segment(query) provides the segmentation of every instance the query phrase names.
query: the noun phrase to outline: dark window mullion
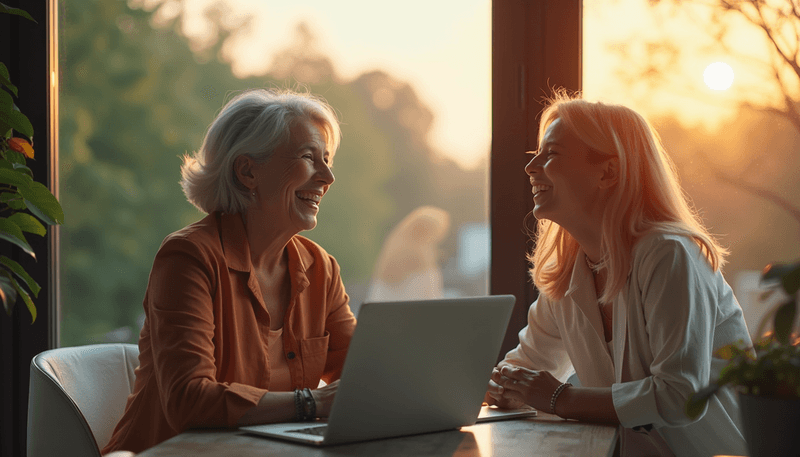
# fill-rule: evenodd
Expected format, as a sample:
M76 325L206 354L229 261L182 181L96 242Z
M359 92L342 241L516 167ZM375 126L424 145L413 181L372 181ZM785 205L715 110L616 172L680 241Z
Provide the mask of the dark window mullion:
M563 87L572 90L581 90L582 0L493 0L492 110L492 147L490 163L490 198L491 256L490 294L515 294L517 302L504 342L501 356L518 344L518 332L526 323L527 308L537 296L527 273L526 251L530 250L531 243L523 224L524 217L533 209L529 183L523 173L527 158L524 152L535 148L537 143L537 128L542 99L554 87Z

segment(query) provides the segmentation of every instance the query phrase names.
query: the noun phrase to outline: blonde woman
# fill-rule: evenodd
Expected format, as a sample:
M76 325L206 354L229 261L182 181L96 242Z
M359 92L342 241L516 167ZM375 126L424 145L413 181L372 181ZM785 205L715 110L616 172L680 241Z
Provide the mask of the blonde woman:
M715 355L717 349L740 340L750 341L741 309L720 271L726 252L709 233L684 197L673 165L653 128L643 117L627 107L562 95L557 95L544 110L539 127L539 147L525 169L531 182L537 228L530 272L540 296L529 309L528 324L519 334L520 342L494 370L486 401L506 408L526 405L567 418L620 425L621 455L666 455L695 456L746 453L736 396L724 388L712 398L705 413L694 422L683 413L687 397L717 376L726 362ZM579 382L575 385L565 382L574 370Z

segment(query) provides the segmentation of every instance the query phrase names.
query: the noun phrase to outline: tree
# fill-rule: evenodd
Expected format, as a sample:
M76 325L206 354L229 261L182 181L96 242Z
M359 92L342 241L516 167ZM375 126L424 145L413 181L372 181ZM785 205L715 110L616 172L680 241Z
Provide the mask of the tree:
M387 74L364 76L351 81L340 80L331 61L316 51L314 35L299 24L295 42L277 57L269 74L241 79L234 75L224 53L225 43L236 34L240 24L226 20L223 7L207 17L215 34L199 44L181 33L182 1L171 0L128 4L114 0L71 1L65 9L61 31L62 82L60 139L62 204L69 217L62 231L62 344L80 344L98 340L136 341L142 299L153 258L164 236L203 216L185 200L178 183L181 156L198 148L208 125L232 92L254 87L283 87L289 82L325 97L338 111L343 122L343 143L334 160L335 183L322 204L317 229L303 234L317 241L339 260L346 285L368 282L384 233L411 208L424 204L442 204L461 221L486 219L477 202L483 200L482 172L465 172L451 161L439 160L425 140L431 122L411 124L401 116L429 112L412 88ZM395 100L404 110L380 110L367 83L376 76L404 88Z
M649 0L658 30L649 30L611 45L626 63L615 68L627 91L641 96L636 103L643 107L658 105L665 96L677 101L683 115L687 106L705 99L715 106L729 105L729 114L718 117L725 121L715 128L704 128L665 114L654 119L664 143L676 162L685 189L706 223L731 251L724 273L735 290L751 330L755 332L770 306L761 299L757 272L768 263L794 261L798 254L798 234L800 227L800 184L795 177L800 161L800 7L792 0L711 0L705 1ZM709 64L709 57L721 55L736 69L736 83L732 90L710 94L687 80L688 67L699 75L697 63Z
M737 52L731 45L731 38L745 27L759 31L768 52L764 59L747 55L748 69L762 76L758 79L762 85L757 91L766 90L767 95L756 99L751 92L738 100L742 112L758 113L783 119L800 135L800 43L800 6L794 0L716 0L704 3L675 0L648 0L654 5L668 4L677 9L687 8L687 3L701 4L708 8L708 17L700 15L714 44L731 56ZM780 207L800 224L800 205L769 186L747 180L746 171L734 175L717 164L709 156L709 151L705 151L704 156L718 180L766 200ZM644 65L645 71L639 71L638 76L646 78L655 78L665 73L664 56L670 62L675 62L680 51L678 46L668 42L649 42L648 46L653 52L654 59L661 59L661 64L654 63L653 57ZM797 149L787 151L793 155L797 153ZM750 165L757 161L755 156Z

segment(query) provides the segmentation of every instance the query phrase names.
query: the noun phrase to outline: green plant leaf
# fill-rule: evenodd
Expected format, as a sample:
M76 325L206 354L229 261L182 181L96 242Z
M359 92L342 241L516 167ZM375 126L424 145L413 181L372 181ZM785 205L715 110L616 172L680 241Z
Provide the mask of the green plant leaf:
M14 106L12 95L4 90L0 90L0 111L11 112Z
M22 171L23 172L32 178L33 178L33 172L27 165L14 163L13 165L13 169Z
M781 305L776 311L773 324L776 338L782 345L788 345L796 313L796 301L791 299Z
M7 153L7 159L11 162L14 169L18 168L19 165L26 165L26 156L23 154L13 150L9 150Z
M26 206L24 200L21 195L17 192L2 192L0 195L0 203L3 203L13 210L17 211L26 209Z
M709 398L718 390L720 386L714 383L713 383L708 386L695 393L690 394L685 407L685 412L687 416L693 419L699 416L704 410Z
M7 271L3 271L3 274L0 274L0 300L2 300L4 308L8 316L11 315L13 307L17 299L17 292L11 281L10 275Z
M787 294L792 295L800 288L800 262L787 264L777 263L767 265L762 272L761 277L761 282L780 282L784 290Z
M738 349L737 344L739 343L732 343L718 349L714 352L714 356L727 360L731 360L736 354L736 350Z
M41 183L34 181L27 188L17 187L24 198L28 209L36 216L49 225L63 224L64 216L63 210L60 204L47 187Z
M23 135L32 140L34 132L33 127L28 118L18 110L15 109L8 112L0 111L0 121L6 124Z
M796 264L794 269L785 275L782 279L782 285L784 290L788 295L793 296L797 293L800 288L800 265Z
M7 139L12 137L13 129L7 124L1 121L0 122L0 139Z
M10 79L10 75L6 66L0 61L0 84L6 87L16 96L18 96L18 89L11 83Z
M37 315L37 311L35 306L33 302L27 292L23 289L20 286L14 278L10 277L9 279L17 292L19 297L21 297L25 303L32 317L31 325L35 322Z
M0 169L6 169L13 170L14 166L9 160L5 159L0 159Z
M24 232L32 233L41 236L45 236L47 232L46 228L34 217L25 213L15 213L8 217L8 219L17 225Z
M13 170L5 168L0 168L0 183L5 184L11 185L15 186L19 188L26 188L30 186L33 182L32 178L25 173L17 170Z
M21 229L17 225L5 218L0 218L0 238L10 242L21 248L25 252L30 255L35 259L36 257L34 252L30 245L27 242Z
M0 2L0 13L5 13L20 16L30 20L37 23L27 12L21 9L17 8L13 8L6 5Z
M24 281L35 297L38 297L41 288L38 284L24 269L20 264L5 256L0 256L0 263L6 267Z

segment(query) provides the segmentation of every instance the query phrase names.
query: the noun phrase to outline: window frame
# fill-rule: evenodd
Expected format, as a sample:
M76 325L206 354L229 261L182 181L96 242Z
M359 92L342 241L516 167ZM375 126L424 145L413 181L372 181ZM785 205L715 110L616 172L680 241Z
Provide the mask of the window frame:
M42 288L36 300L37 320L32 324L30 315L21 299L15 306L11 315L4 315L0 320L0 338L2 350L0 388L2 418L0 422L0 456L26 455L27 406L30 362L34 355L57 346L58 338L58 300L59 296L58 253L59 227L50 227L45 237L32 236L27 239L37 255L36 261L7 245L0 246L1 253L19 262ZM38 23L15 16L0 15L0 59L8 68L12 82L17 86L19 97L16 101L20 109L30 120L34 129L36 159L28 163L37 181L42 182L58 197L58 117L57 0L31 0L23 1L3 0L11 7L22 6Z
M527 308L537 296L527 273L528 264L525 255L532 245L522 222L532 209L529 183L522 174L526 161L525 150L535 149L540 101L554 87L581 90L582 0L492 0L492 141L490 165L489 211L491 235L490 294L515 294L517 301L500 356L517 345L517 333L526 323ZM0 14L0 61L5 62L20 93L19 106L32 122L36 135L37 159L30 164L34 175L58 195L58 0L3 1L11 6L21 5L37 20L37 24ZM29 240L37 253L37 262L21 258L9 248L1 247L0 252L22 262L42 288L37 301L38 318L32 326L25 307L18 304L12 316L4 316L0 325L0 338L2 350L0 392L2 417L0 431L0 456L26 455L27 404L30 361L35 354L58 346L59 302L59 228L51 227L45 237Z
M542 107L543 96L550 95L553 87L562 87L570 91L582 90L582 0L493 0L492 11L492 142L490 164L490 221L491 237L490 294L513 294L517 299L498 360L518 344L518 332L527 324L527 311L537 294L528 274L529 264L526 257L533 244L523 222L533 208L530 184L523 171L528 159L525 151L536 149L538 142L538 122Z

